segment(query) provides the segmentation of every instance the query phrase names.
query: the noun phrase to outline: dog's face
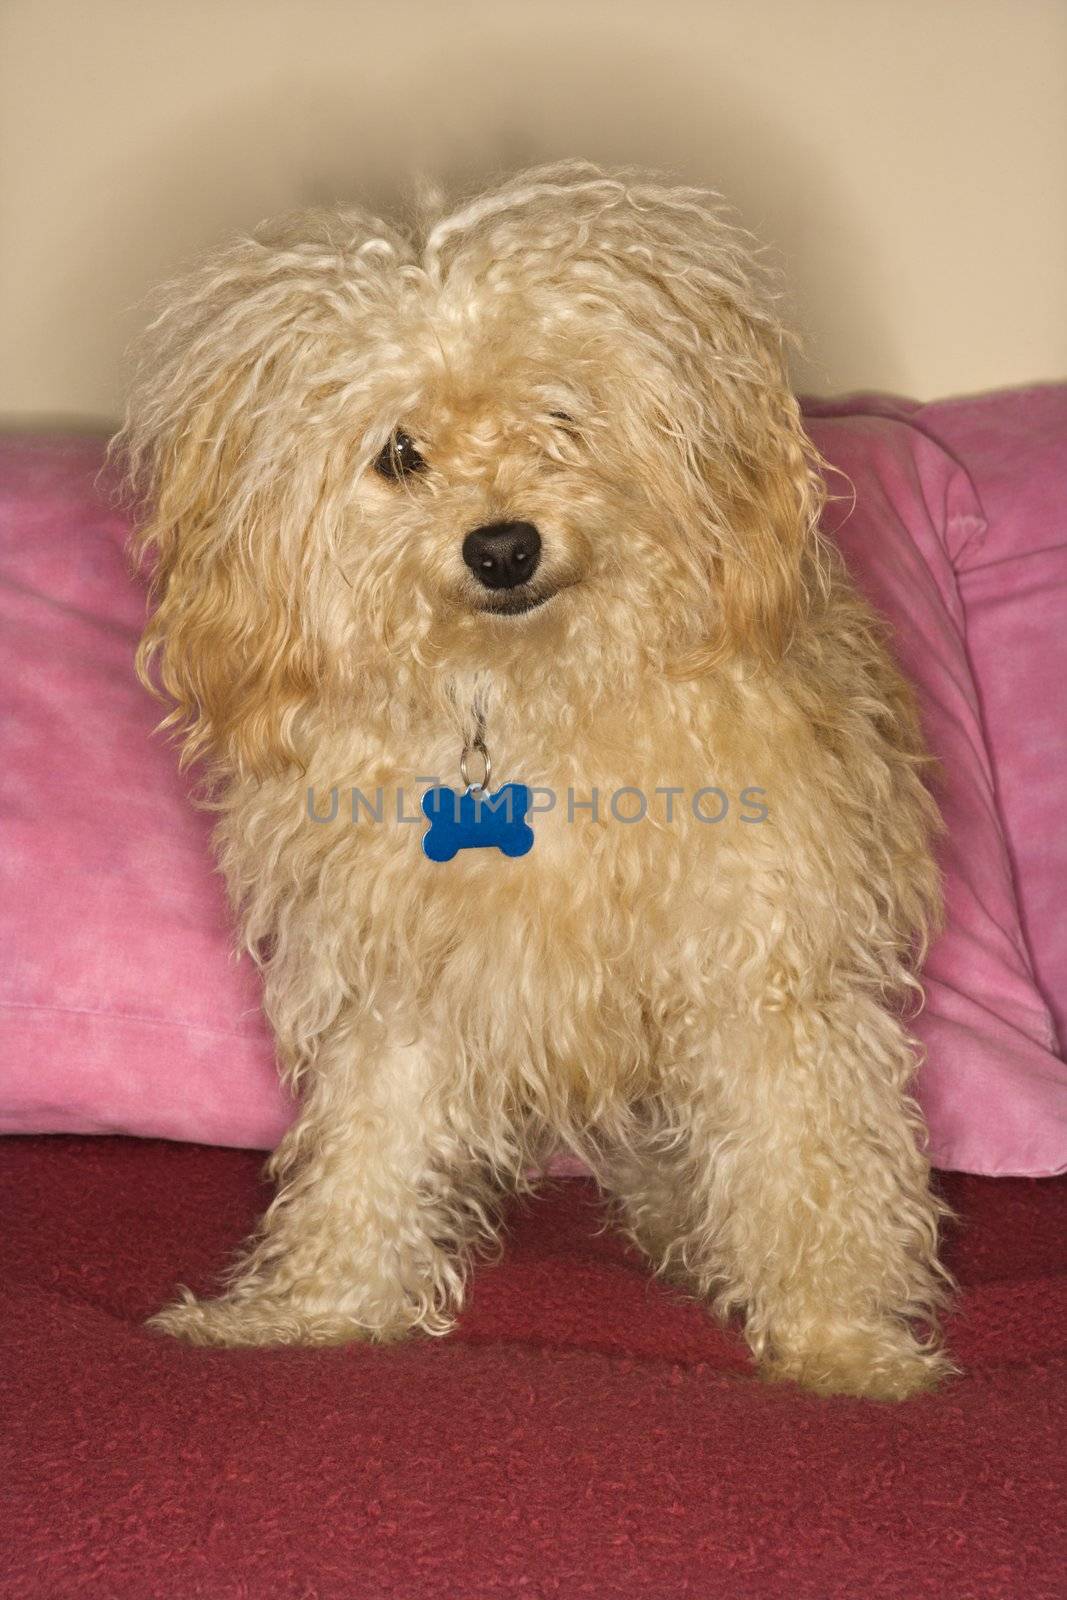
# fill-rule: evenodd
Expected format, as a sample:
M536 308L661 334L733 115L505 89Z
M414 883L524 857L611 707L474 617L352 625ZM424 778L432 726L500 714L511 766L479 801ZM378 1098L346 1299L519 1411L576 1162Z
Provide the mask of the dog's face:
M819 493L811 455L782 375L778 329L756 294L739 236L694 192L629 186L585 168L535 172L437 224L419 245L358 212L305 214L224 253L175 292L148 345L126 435L154 506L142 543L155 549L158 607L145 639L143 665L160 650L163 679L196 750L210 748L223 763L260 769L294 752L308 707L418 695L420 684L483 671L525 687L551 679L573 700L619 691L629 673L698 670L731 649L761 656L781 648L801 611Z
M615 586L619 593L649 558L640 549L641 518L649 519L630 468L630 482L604 425L606 407L577 369L578 356L566 338L548 338L517 294L506 310L474 292L460 304L426 285L413 303L397 307L397 343L404 339L411 381L401 395L390 382L370 403L363 432L372 441L353 476L343 559L363 625L382 644L401 639L443 664L488 662L516 652L531 655L550 638L559 650L581 607L591 616ZM630 526L637 560L629 567L623 558L624 531ZM380 450L374 449L383 426L388 432Z
M558 674L596 639L607 661L614 640L653 649L682 623L690 636L700 627L698 596L711 597L710 543L687 537L695 522L684 513L684 473L650 428L647 409L635 403L638 385L622 350L605 351L604 316L576 306L557 284L543 297L521 283L507 293L449 280L442 289L424 282L397 297L394 325L380 330L383 381L369 383L360 420L361 442L339 540L339 560L348 581L363 651L406 649L439 668L541 671L540 658ZM402 383L396 354L389 368L387 351L405 352ZM688 622L675 615L683 594Z

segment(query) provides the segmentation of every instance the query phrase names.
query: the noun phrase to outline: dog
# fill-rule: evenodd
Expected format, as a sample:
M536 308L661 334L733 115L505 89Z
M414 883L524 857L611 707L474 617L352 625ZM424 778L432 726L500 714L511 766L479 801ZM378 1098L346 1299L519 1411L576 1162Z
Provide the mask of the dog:
M218 808L217 849L246 949L259 964L282 1073L299 1094L299 1115L268 1164L278 1192L215 1299L181 1293L150 1325L199 1345L322 1345L446 1332L455 1320L472 1256L499 1247L503 1203L562 1149L587 1163L626 1234L661 1272L740 1325L760 1375L829 1392L898 1400L953 1372L937 1323L954 1285L937 1252L947 1208L932 1190L907 1023L940 890L931 844L938 825L916 710L882 632L818 532L825 480L788 385L774 283L716 195L571 162L523 173L455 210L401 227L348 206L293 214L228 247L169 290L143 345L120 443L142 508L134 549L151 570L152 606L137 662ZM474 813L499 801L490 770L525 798L519 845L499 817L482 843ZM427 847L428 795L455 836Z

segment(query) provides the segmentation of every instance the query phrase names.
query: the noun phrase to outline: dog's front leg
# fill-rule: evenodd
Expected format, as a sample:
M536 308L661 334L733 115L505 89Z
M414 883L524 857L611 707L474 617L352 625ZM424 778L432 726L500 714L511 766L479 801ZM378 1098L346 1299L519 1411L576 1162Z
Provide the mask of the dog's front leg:
M739 1312L747 1339L764 1376L795 1381L819 1392L901 1399L954 1369L938 1345L934 1320L952 1282L937 1262L937 1231L946 1208L931 1194L917 1113L905 1094L913 1063L901 1026L865 995L845 995L819 1003L795 1000L757 1020L751 1012L717 1028L687 1055L690 1066L666 1077L656 1121L619 1156L607 1181L621 1203L623 1225L667 1275L680 1277L724 1318ZM917 1337L914 1320L928 1324L927 1338Z
M481 1189L437 1095L432 1059L421 1043L380 1047L360 1059L357 1031L343 1025L317 1050L300 1115L271 1160L270 1171L279 1181L278 1194L217 1299L200 1300L188 1293L151 1319L152 1327L195 1343L224 1345L331 1344L362 1339L383 1342L417 1329L436 1334L447 1332L462 1296L464 1254L475 1235L492 1233L492 1200Z
M707 1239L719 1278L716 1302L720 1311L740 1310L747 1339L765 1376L791 1379L818 1391L897 1399L931 1385L952 1366L938 1344L935 1314L952 1282L937 1261L938 1222L946 1210L931 1193L917 1110L905 1094L914 1063L902 1028L868 996L846 993L820 1001L790 1001L755 1027L744 1021L721 1039L717 1072L717 1115L704 1123L705 1168ZM929 1331L920 1339L912 1324L917 1318Z

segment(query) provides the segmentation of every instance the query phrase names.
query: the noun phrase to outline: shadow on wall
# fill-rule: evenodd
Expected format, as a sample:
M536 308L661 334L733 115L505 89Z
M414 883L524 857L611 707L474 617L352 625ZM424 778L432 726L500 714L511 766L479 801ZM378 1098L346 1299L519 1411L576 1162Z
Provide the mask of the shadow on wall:
M569 22L565 54L545 31L532 28L519 53L513 36L479 40L475 55L459 41L429 57L415 38L384 64L378 55L354 62L348 89L321 81L294 62L294 72L256 95L214 104L211 116L199 111L154 144L134 143L95 200L103 221L44 311L61 327L83 325L87 285L103 285L114 316L84 330L83 359L94 364L116 405L125 385L120 353L149 317L145 296L207 250L273 214L311 204L351 200L388 213L408 210L419 178L439 183L451 198L466 195L501 173L540 161L579 156L604 164L653 164L681 179L720 190L782 269L786 287L786 319L804 335L828 325L851 344L858 363L878 371L893 363L892 334L878 311L882 285L857 273L848 279L848 304L841 301L841 282L823 283L804 242L833 233L843 258L872 259L846 201L832 194L815 155L774 123L773 105L732 102L700 56L680 67L677 41L657 59L644 40L605 35L592 16L584 26L580 17ZM811 351L793 371L798 388L826 389L825 375Z

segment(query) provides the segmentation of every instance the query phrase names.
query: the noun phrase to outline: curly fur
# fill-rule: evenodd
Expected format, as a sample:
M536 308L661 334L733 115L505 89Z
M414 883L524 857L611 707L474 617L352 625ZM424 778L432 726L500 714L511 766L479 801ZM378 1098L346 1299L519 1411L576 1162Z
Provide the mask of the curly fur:
M320 1343L449 1329L472 1251L497 1243L501 1198L561 1144L588 1160L631 1238L725 1316L736 1313L763 1373L827 1391L900 1398L950 1370L935 1324L950 1282L936 1255L941 1203L931 1194L904 1015L939 894L917 715L872 618L817 535L823 480L783 372L783 334L764 275L714 196L573 164L529 172L426 227L397 228L352 208L298 214L224 250L170 290L147 338L122 440L145 510L138 546L154 564L153 605L138 664L174 704L168 721L210 773L219 852L247 948L261 965L282 1069L301 1094L301 1115L270 1162L278 1194L217 1300L182 1297L154 1325L198 1343ZM628 827L587 809L538 817L536 848L519 862L472 850L443 867L424 860L412 826L315 826L305 812L306 791L419 789L419 777L452 776L477 702L484 710L497 772L557 791L762 786L771 812L766 825L701 825L687 808ZM551 599L523 616L488 615L459 551L467 530L504 517L534 521L545 545L536 583ZM428 462L419 477L386 482L372 463L401 426Z

